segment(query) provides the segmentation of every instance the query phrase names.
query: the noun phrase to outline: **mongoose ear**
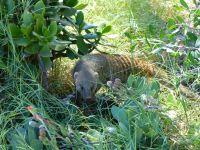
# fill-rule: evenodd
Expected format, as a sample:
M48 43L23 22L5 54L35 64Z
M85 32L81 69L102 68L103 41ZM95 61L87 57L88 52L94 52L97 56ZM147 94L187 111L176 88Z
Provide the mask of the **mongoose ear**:
M94 76L97 80L99 78L99 74L96 72L94 72Z
M79 73L77 72L75 72L74 75L74 79L75 81L78 77Z

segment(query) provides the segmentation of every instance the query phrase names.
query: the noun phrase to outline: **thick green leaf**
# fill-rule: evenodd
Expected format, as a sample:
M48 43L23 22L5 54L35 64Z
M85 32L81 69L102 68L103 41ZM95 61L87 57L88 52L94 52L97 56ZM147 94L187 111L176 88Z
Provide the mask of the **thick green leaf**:
M98 35L95 33L89 33L83 36L85 40L86 39L94 39L98 38Z
M181 5L188 9L189 9L189 7L185 1L186 0L180 0Z
M37 134L36 136L35 128L30 126L29 125L27 129L28 133L28 137L27 137L29 142L31 142L32 139L37 139Z
M88 4L80 4L74 7L76 10L81 10L85 8Z
M49 27L50 35L54 36L55 34L56 36L57 30L57 25L56 21L52 21Z
M128 116L126 110L123 108L118 107L116 106L112 106L111 111L111 112L113 116L118 122L123 124L126 128L127 130L128 128Z
M77 13L76 20L76 24L80 26L81 25L83 24L84 19L84 15L82 11L80 11Z
M72 8L66 8L62 10L62 14L66 17L70 17L76 14L76 9Z
M31 25L29 25L25 26L27 25L22 25L21 27L21 31L23 34L25 36L30 39L33 39L32 32L33 30L33 26Z
M78 0L63 0L63 4L67 6L72 7L76 6L78 4Z
M77 42L78 50L80 54L87 54L89 50L89 45L85 43L83 37L79 36L81 37L77 37Z
M32 25L34 20L33 17L33 16L29 11L25 11L23 15L22 16L23 20L23 24L26 26Z
M35 13L44 15L45 11L45 5L43 1L42 0L38 1L34 6L34 9Z
M20 37L21 35L21 31L19 27L13 23L9 24L8 26L11 32L11 35L14 37Z
M34 27L34 31L40 34L42 34L43 25L44 27L46 24L44 17L41 15L35 15L36 21L36 23Z
M29 54L34 54L38 53L38 52L40 48L38 44L39 43L34 43L30 44L30 45L26 47L24 51Z
M15 39L15 41L16 45L26 47L30 42L30 40L26 39L28 38L22 37L20 38Z
M104 27L102 31L102 35L103 34L107 33L111 31L112 27L113 26L109 25L105 27Z
M48 45L46 44L47 45L43 45L43 46L39 53L41 55L39 56L46 57L52 57L52 54L50 49Z
M85 24L82 29L85 30L92 29L93 28L97 28L97 25L91 24Z
M32 148L35 150L42 150L43 149L43 145L41 141L36 139L32 139L30 142L31 149Z
M50 34L50 32L48 28L44 25L42 27L42 32L45 37L48 37Z
M54 40L54 41L50 43L50 47L54 50L56 51L60 51L66 48L66 46L67 48L69 44L72 44L70 43L72 42L68 41Z
M47 39L43 36L35 32L32 32L33 36L35 37L40 41Z

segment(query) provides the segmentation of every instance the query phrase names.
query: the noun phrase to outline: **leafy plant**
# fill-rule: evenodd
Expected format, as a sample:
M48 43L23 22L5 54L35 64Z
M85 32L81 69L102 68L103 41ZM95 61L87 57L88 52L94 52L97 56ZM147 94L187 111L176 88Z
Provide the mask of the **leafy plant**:
M165 62L165 66L170 69L176 69L172 71L175 72L181 78L180 82L184 84L191 85L194 90L199 90L199 76L200 54L200 47L199 40L200 36L199 33L199 29L200 21L199 23L200 12L199 8L189 7L187 3L183 0L180 0L180 5L176 5L173 7L177 10L177 15L172 18L168 18L168 21L166 22L166 26L163 26L158 35L158 31L153 30L154 26L150 26L148 34L146 32L144 37L136 36L129 33L125 34L132 40L132 51L142 44L146 49L150 50L152 54L156 54L157 56L161 56L160 58Z
M151 145L151 148L166 148L167 146L167 141L165 141L165 137L163 132L162 130L162 126L159 112L153 109L151 111L151 107L157 108L155 107L157 106L151 106L148 108L144 99L145 99L151 103L153 102L153 99L159 91L160 90L159 85L157 82L147 83L147 79L139 77L135 77L131 75L128 80L127 85L128 95L129 99L125 101L123 105L119 106L112 106L111 111L113 116L117 121L121 132L120 132L125 138L126 143L125 149L136 149L138 148L143 149ZM145 96L147 98L144 98L144 94ZM156 101L155 98L154 101Z
M15 51L19 54L20 60L25 60L39 68L44 76L44 82L46 82L46 76L47 69L51 68L52 60L57 58L62 57L76 58L82 55L84 55L93 51L99 42L102 35L109 31L110 26L105 26L101 33L98 29L96 25L91 24L87 24L85 21L83 12L81 10L87 5L83 4L78 4L78 1L70 0L64 0L63 2L55 1L45 1L41 0L31 1L30 0L22 1L8 0L10 1L0 1L1 6L0 13L1 13L0 30L0 34L1 40L0 44L1 64L6 63L8 56L10 52ZM14 45L8 40L7 35L13 40ZM7 26L8 30L5 30Z

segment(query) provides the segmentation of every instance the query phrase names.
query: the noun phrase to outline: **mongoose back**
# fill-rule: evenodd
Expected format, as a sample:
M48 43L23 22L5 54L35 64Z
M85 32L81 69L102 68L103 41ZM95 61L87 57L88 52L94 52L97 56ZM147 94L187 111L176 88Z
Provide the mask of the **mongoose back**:
M106 82L111 80L112 81L117 78L119 78L122 82L126 82L128 78L128 77L131 73L149 76L151 77L162 73L158 73L158 70L156 66L145 61L137 58L133 58L129 56L121 55L98 54L89 54L84 56L83 55L82 59L77 62L74 68L73 73L73 77L75 82L76 90L77 94L81 96L84 100L90 100L94 98L96 92L100 89L101 85L101 84L105 84Z

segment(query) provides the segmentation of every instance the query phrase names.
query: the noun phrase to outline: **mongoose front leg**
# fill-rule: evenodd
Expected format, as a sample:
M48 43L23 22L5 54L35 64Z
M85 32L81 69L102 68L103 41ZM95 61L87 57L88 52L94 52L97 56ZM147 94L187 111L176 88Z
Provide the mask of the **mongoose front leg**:
M121 88L122 84L121 80L118 78L117 78L113 81L107 81L107 83L108 87L109 87L115 92L119 90Z

